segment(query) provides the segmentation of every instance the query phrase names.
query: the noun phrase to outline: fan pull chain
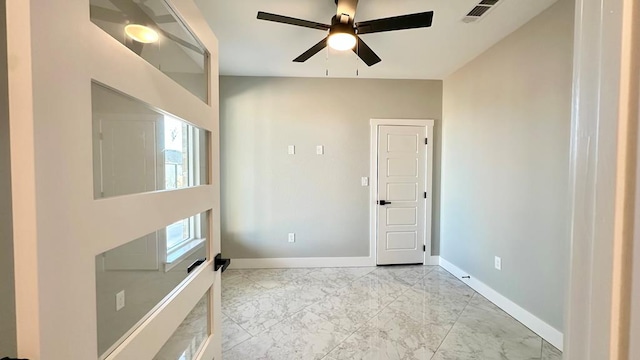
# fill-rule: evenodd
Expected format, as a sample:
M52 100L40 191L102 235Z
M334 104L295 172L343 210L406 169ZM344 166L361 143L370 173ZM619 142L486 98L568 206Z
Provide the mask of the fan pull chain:
M357 41L356 44L356 57L355 55L356 63L356 77L359 77L359 63L360 65L359 58L359 41Z
M327 45L326 50L326 59L325 57L326 71L325 76L329 77L329 48Z

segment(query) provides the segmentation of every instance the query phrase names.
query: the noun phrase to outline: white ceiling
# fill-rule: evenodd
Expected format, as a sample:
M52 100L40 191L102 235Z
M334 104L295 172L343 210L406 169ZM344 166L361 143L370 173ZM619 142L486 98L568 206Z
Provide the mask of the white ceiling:
M360 78L425 79L442 79L530 20L558 0L502 0L478 22L469 24L463 23L462 18L481 0L360 0L355 21L360 21L434 10L434 23L431 28L362 35L362 39L382 58L382 62L369 68L350 51L342 53L331 51L327 59L327 51L322 51L304 63L292 63L293 59L321 40L326 34L322 31L257 20L256 15L259 10L328 24L336 11L334 0L214 0L213 18L208 20L219 40L220 74L225 75L260 76L323 77L328 68L330 77L355 77L358 68Z

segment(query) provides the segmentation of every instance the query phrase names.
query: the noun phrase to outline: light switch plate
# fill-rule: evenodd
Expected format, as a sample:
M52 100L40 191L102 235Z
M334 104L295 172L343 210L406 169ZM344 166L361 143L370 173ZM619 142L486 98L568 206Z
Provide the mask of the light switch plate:
M323 155L324 153L324 146L322 145L318 145L316 148L316 153L319 155Z
M121 309L125 307L125 291L123 290L116 294L116 311L120 311Z
M295 153L295 145L289 145L288 148L288 154L290 155L294 155Z

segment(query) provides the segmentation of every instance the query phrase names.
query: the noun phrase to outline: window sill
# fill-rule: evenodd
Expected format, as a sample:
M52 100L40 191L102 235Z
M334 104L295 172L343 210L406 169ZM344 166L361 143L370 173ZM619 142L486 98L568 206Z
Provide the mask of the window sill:
M165 272L168 272L180 263L185 259L193 254L202 247L203 247L205 243L205 239L194 239L187 242L183 245L167 254L166 261L164 264L164 268Z

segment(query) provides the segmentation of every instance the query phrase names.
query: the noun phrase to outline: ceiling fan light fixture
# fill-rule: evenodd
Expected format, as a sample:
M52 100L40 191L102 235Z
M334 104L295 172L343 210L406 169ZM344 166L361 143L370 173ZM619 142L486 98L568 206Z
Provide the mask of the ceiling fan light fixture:
M331 34L328 39L328 43L331 48L340 51L352 50L355 46L357 41L355 35L347 33L343 33L339 33Z
M127 36L136 41L142 43L156 43L159 39L159 33L150 27L138 24L130 24L125 27L125 32Z

